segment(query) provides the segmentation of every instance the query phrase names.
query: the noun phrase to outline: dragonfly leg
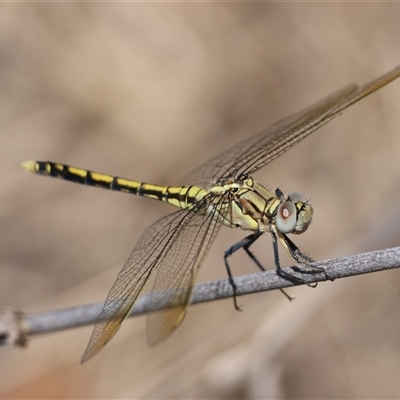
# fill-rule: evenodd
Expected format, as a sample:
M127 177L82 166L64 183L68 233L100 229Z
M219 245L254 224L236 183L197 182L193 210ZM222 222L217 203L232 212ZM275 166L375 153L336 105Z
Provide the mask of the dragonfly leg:
M254 242L260 235L254 240L254 241L243 246L244 249L248 255L259 268L262 271L267 271L254 254L250 249L250 247ZM294 300L294 298L289 295L288 294L284 289L280 288L279 290L284 294L286 298L290 301Z
M233 295L234 305L237 310L241 310L237 303L237 299L236 297L237 291L237 287L234 281L233 275L230 267L228 261L228 257L230 257L233 253L242 248L245 248L246 252L247 252L246 248L250 247L261 235L261 233L257 232L246 237L229 248L225 251L224 256L224 260L229 280L233 290ZM249 255L261 269L265 270L259 262L254 255Z
M232 274L231 269L228 263L228 257L238 250L242 248L245 250L248 255L261 271L267 271L258 259L250 249L250 246L264 233L260 232L256 232L251 234L235 244L225 251L224 258L225 264L227 271L230 283L233 289L234 295L234 303L236 309L241 309L237 306L236 295L236 291L237 287L234 281L233 275ZM283 289L279 289L290 301L294 299L286 293Z
M295 283L302 283L306 285L309 285L305 280L294 276L289 274L282 269L281 264L279 260L278 241L275 232L271 231L272 241L272 246L274 250L274 257L275 265L277 272L277 274L283 278Z
M279 257L278 244L277 237L275 232L271 231L273 247L275 264L277 271L278 275L292 282L304 284L311 287L316 287L316 284L314 285L309 284L307 281L299 277L290 274L284 271L281 267ZM300 263L298 255L293 256L292 251L293 249L289 248L290 244L293 244L296 248L298 250L294 243L289 240L284 234L283 236L289 241L284 243L290 254L295 261ZM310 257L308 262L312 262ZM301 255L300 251L299 252ZM304 256L307 257L309 256Z
M324 268L312 266L311 263L315 261L312 258L305 254L301 252L299 248L285 235L281 235L285 238L282 239L285 241L285 245L294 261L309 268L313 269L317 272L323 272L327 279L331 280L332 281L334 280L327 272Z
M316 267L311 264L314 260L306 254L302 253L296 245L284 234L280 234L279 238L280 238L283 244L292 258L295 262L304 266L308 268L313 269L315 273L323 272L327 279L333 280L329 275L324 268ZM293 282L297 283L301 283L314 288L317 286L317 283L311 284L302 278L291 275L281 269L279 260L277 238L275 232L271 232L273 239L273 243L275 262L276 267L279 275Z

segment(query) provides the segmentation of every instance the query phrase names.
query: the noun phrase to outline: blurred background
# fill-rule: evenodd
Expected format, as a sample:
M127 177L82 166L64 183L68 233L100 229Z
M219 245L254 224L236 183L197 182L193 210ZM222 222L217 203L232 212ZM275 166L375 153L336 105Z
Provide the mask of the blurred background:
M0 141L0 230L0 307L35 312L102 301L145 228L174 209L167 205L140 198L31 175L22 170L20 163L27 159L58 161L110 174L166 185L179 184L184 175L208 158L352 82L364 84L400 64L400 3L274 3L142 3L96 4L84 3L41 4L1 3L0 8ZM27 349L2 348L0 358L0 398L395 398L400 396L400 272L396 270L320 284L317 288L299 287L287 290L296 300L291 303L277 291L239 298L243 312L236 312L231 299L192 307L178 332L157 348L147 347L144 317L127 320L117 335L98 356L81 366L79 362L91 334L92 326L31 339ZM300 249L320 260L399 245L400 232L400 79L374 94L257 173L256 178L270 188L278 187L285 192L298 191L312 199L315 220L306 234L295 238ZM226 277L222 252L246 233L225 228L221 231L201 271L200 282ZM268 268L273 268L272 242L267 234L257 242L256 253ZM235 276L256 272L256 267L244 256L236 253L231 262ZM282 250L282 264L292 265Z

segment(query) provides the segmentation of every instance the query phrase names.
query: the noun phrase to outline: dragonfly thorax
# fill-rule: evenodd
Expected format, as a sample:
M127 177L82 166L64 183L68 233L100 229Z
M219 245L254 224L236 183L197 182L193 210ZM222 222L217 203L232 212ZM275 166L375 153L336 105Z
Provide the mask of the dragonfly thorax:
M273 225L277 231L283 234L291 233L298 234L305 232L311 222L313 209L304 196L298 193L291 193L286 196L278 189L273 193L264 186L256 181L252 177L248 177L244 182L228 185L235 191L231 192L231 206L230 218L226 219L224 224L233 227L239 227L245 230L251 230L261 232L269 231Z
M234 193L238 192L241 188L241 184L233 181L228 181L230 182L220 182L209 189L209 193L218 195L223 194L225 194L229 192Z

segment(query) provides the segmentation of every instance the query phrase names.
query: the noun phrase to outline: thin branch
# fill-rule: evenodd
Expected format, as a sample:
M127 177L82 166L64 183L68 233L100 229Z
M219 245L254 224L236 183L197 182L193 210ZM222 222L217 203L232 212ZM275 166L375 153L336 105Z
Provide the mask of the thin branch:
M0 317L0 346L11 345L24 346L30 336L59 331L94 324L104 304L98 303L44 312L29 314L8 310ZM332 279L336 279L373 272L391 269L400 267L400 247L377 251L313 263L314 267L323 268ZM274 270L235 277L237 286L237 296L264 291L284 288L297 285L297 283L289 281L279 276ZM218 280L199 284L196 286L192 302L194 304L232 297L232 288L227 280ZM299 276L309 284L315 283L327 280L326 274L319 272L315 274L314 270L295 267L289 267L284 270L295 276ZM150 310L149 304L150 295L143 295L137 302L129 317L140 315L166 306L160 303Z

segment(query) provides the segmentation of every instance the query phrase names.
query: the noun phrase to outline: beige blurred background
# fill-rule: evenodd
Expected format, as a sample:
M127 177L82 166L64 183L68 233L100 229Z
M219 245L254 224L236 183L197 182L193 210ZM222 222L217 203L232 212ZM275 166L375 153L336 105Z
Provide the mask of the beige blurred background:
M0 177L1 270L0 307L35 312L104 300L119 271L146 227L173 209L166 205L144 199L30 175L18 166L25 159L59 161L103 172L166 185L178 184L186 173L209 157L352 82L366 83L400 64L400 3L242 3L0 4ZM167 342L154 349L147 347L144 317L128 320L113 341L97 356L84 365L78 364L91 332L91 327L34 338L26 349L3 348L0 355L0 398L240 398L398 398L400 394L400 270L321 284L314 290L303 286L287 291L297 299L290 304L278 291L239 298L244 312L235 311L231 299L192 307L182 326ZM306 235L295 238L299 247L319 260L398 245L400 236L400 79L368 98L256 174L256 178L271 188L278 186L284 191L299 191L311 198L316 211L313 224ZM224 278L223 251L245 233L223 228L203 267L200 281ZM256 252L268 268L273 268L271 239L266 235L256 245ZM235 255L231 261L235 276L255 272L255 267L244 255ZM282 253L282 262L290 266L290 260Z

